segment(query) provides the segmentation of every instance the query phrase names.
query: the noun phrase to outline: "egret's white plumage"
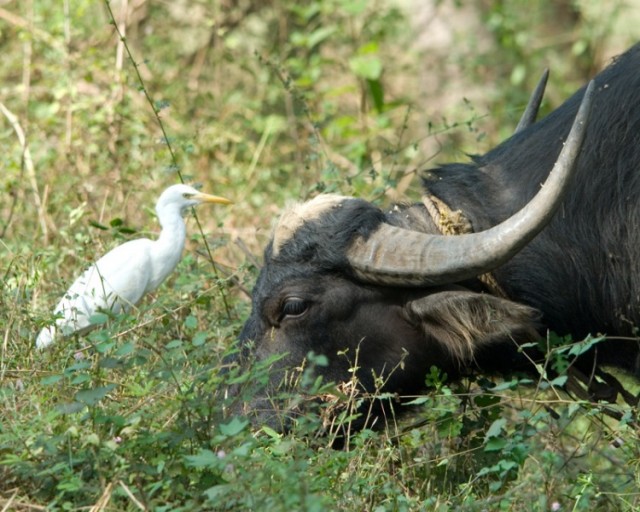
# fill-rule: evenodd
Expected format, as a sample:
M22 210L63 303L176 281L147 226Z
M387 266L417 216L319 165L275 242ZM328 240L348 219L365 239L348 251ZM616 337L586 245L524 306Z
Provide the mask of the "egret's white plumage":
M83 332L91 328L90 317L99 310L109 310L115 313L128 310L140 300L147 293L157 288L177 266L185 245L186 231L183 215L186 210L201 203L211 203L230 204L227 199L202 193L189 186L180 184L167 188L161 195L156 204L156 210L162 230L157 240L139 239L127 242L111 250L85 271L69 288L54 310L57 318L54 325L43 328L37 336L36 343L37 348L43 348L51 344L57 336Z

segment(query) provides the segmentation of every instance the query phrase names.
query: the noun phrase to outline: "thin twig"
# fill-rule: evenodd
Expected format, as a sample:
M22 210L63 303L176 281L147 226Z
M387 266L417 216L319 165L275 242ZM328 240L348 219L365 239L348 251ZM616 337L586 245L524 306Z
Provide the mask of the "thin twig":
M118 483L125 492L127 495L136 506L142 511L147 510L146 506L139 500L138 500L129 488L124 482L120 481Z
M33 38L29 37L24 39L23 44L23 58L22 81L23 92L22 96L25 110L28 105L30 94L32 60L33 50ZM29 19L28 23L30 32L32 30L33 10L33 1L29 0L27 3L27 11L29 14Z
M0 8L0 18L8 23L26 31L31 34L34 38L44 42L53 48L63 53L67 52L64 45L59 42L60 41L44 30L33 27L27 20L5 9Z
M109 0L104 0L108 13L116 31L123 45L129 59L132 64L139 84L144 96L152 110L162 134L163 140L166 145L169 152L172 164L181 182L184 183L184 179L177 162L177 158L169 139L158 109L150 96L145 83L141 75L138 63L134 58L125 37L119 27L111 8ZM207 240L201 223L194 210L193 215L202 238L206 252L211 263L228 320L231 320L231 312L227 297L220 279L218 270L214 260L210 246Z
M12 505L13 502L18 493L18 492L17 488L5 503L3 507L1 512L5 512L9 510Z
M240 249L244 253L246 258L258 269L262 269L262 264L258 261L254 254L250 251L244 241L241 237L237 237L234 242Z
M71 46L71 21L69 0L64 0L63 4L64 20L63 26L64 30L64 36L65 46L67 50L64 56L64 65L66 69L66 75L70 86L71 78L71 62L69 50ZM65 144L68 154L71 154L73 119L73 87L68 87L68 91L66 95L65 102L66 111L65 114L65 123L66 127L65 134Z
M110 502L113 491L113 484L111 481L105 488L97 503L92 506L89 510L89 512L103 512Z
M35 204L38 212L38 217L42 232L44 241L48 239L48 230L42 201L39 193L35 170L29 147L23 130L17 117L0 101L0 111L10 123L16 134L22 149L22 163L25 169L33 191Z
M0 239L4 238L12 222L15 213L15 209L18 201L18 193L13 187L8 191L8 195L11 196L11 201L8 209L8 213L6 221L5 220L4 225L0 231Z

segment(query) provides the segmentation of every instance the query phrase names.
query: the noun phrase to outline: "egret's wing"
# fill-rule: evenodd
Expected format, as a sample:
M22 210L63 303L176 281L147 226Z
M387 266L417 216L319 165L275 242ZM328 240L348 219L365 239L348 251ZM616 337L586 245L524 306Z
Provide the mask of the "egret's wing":
M89 269L91 273L84 288L84 296L89 295L97 298L100 302L95 303L101 308L107 308L117 312L122 308L126 310L139 302L146 290L152 274L151 252L153 242L147 239L140 239L127 242L117 247L102 257ZM117 297L117 304L113 301Z
M151 240L139 239L122 244L106 254L76 279L55 308L55 314L59 317L56 323L59 330L65 335L84 330L90 326L90 317L99 309L111 310L115 313L128 309L139 301L144 293L151 275L150 254Z

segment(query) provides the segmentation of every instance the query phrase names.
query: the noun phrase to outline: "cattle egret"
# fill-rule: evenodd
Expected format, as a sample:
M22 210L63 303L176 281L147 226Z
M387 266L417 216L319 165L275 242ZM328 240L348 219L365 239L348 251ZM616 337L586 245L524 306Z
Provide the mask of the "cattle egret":
M101 310L117 313L128 310L140 301L145 294L156 289L178 265L185 244L186 228L183 216L187 209L202 203L231 204L228 199L203 193L187 185L179 184L168 187L160 196L156 205L156 211L162 230L157 240L141 239L129 241L113 249L88 268L70 287L55 308L54 313L57 318L54 324L42 329L36 339L36 346L41 349L51 344L57 336L68 336L75 333L82 333L91 329L91 316Z

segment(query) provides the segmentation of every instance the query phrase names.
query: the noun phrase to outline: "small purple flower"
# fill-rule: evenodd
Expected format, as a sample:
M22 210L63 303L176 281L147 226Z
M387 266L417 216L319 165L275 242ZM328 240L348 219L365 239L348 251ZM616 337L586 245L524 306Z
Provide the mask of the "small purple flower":
M551 505L551 511L554 512L558 512L560 509L561 511L561 505L558 501L554 501Z

